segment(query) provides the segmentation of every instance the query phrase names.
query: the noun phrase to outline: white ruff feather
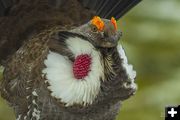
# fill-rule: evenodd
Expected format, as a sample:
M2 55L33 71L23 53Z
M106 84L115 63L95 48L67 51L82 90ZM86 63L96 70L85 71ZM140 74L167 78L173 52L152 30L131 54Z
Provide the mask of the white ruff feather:
M20 120L22 115L18 115L18 118L15 120Z
M127 74L128 74L129 79L131 79L134 83L135 76L136 78L136 71L133 70L133 66L130 64L128 64L128 61L126 56L124 50L121 45L118 45L118 49L120 56L120 57L122 60L124 69L125 69Z
M100 90L100 79L103 75L103 68L101 64L100 57L100 52L96 51L92 44L91 44L87 41L80 39L82 38L75 37L77 38L68 38L66 41L66 45L67 43L68 47L76 57L79 55L84 54L88 54L92 56L91 70L86 77L82 80L78 80L74 77L73 72L72 65L73 63L66 57L54 52L50 52L47 57L47 58L44 63L45 63L46 67L43 71L44 72L42 73L47 74L48 83L51 85L47 88L52 91L51 95L57 98L61 99L62 103L66 103L66 106L71 106L74 104L80 104L84 105L91 104L96 97Z

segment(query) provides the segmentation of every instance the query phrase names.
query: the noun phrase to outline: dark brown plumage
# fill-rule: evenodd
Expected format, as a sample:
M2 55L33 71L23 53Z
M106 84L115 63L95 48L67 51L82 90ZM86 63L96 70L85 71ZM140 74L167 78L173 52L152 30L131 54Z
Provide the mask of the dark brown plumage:
M102 32L95 31L95 33L91 31L91 22L87 22L95 15L98 15L102 17L108 18L111 16L120 17L129 9L136 4L140 0L133 0L125 1L119 4L121 0L119 0L117 6L111 8L107 7L108 3L115 2L107 0L104 4L101 3L102 7L99 7L98 0L93 3L87 0L35 0L17 0L9 9L5 16L0 18L0 31L0 57L4 64L3 80L1 84L1 96L8 101L15 111L17 120L27 119L42 120L114 120L119 108L120 102L132 96L136 90L136 87L133 80L129 75L128 71L125 67L126 64L123 51L119 51L117 44L108 41L114 35L113 40L116 39L116 42L120 37L119 31L112 32L109 20L103 19L107 29L104 29L103 33L109 33L102 37ZM84 50L90 53L94 61L92 63L92 78L97 73L98 80L93 82L80 90L74 89L71 91L73 97L73 91L77 91L87 97L83 97L83 100L80 99L80 95L76 98L69 98L71 94L63 94L67 92L64 91L60 94L52 89L53 86L57 86L50 80L67 76L52 73L53 71L60 63L55 64L54 68L52 67L57 61L64 62L61 67L70 65L65 62L73 63L81 47L80 53ZM96 65L93 69L93 64L96 64L96 62L100 62L99 67L104 68L94 74L93 70L97 70ZM121 13L116 13L118 9L117 8L118 4L121 9ZM70 84L66 84L67 89L71 88ZM103 41L98 42L100 36ZM54 71L55 73L62 68L59 68ZM69 43L68 41L76 42L73 44ZM89 77L83 81L91 80ZM66 79L60 83L65 84ZM66 71L66 66L65 69L60 71L61 72ZM55 90L59 90L58 86ZM86 87L88 91L86 95ZM52 77L50 73L54 74ZM107 42L109 44L103 44Z
M69 0L62 5L58 6L54 6L54 4L51 5L48 0L21 0L14 5L11 8L8 15L0 18L0 49L0 56L1 60L6 59L8 55L11 55L22 45L23 41L27 40L32 34L36 34L45 29L47 29L57 25L64 26L68 25L69 26L75 25L76 26L86 22L90 19L91 19L94 14L90 11L82 7L80 3L79 3L75 0ZM54 2L57 0L53 0Z

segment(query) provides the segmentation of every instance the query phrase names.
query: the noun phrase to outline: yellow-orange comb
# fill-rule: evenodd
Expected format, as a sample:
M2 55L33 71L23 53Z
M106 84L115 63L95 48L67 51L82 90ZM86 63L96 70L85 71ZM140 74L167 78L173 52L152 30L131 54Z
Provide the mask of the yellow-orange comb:
M111 23L112 23L116 31L118 29L117 24L117 22L113 16L111 19Z
M97 27L99 31L102 31L104 28L104 23L99 16L94 16L92 20L91 19L91 23Z

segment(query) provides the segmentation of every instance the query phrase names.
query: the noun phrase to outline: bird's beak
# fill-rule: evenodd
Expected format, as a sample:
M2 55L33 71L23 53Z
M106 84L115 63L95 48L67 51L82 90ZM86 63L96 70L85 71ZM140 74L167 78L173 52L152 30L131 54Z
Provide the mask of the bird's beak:
M122 34L121 32L117 31L116 33L112 35L107 38L107 41L113 43L118 43L119 39L121 38Z
M112 34L104 33L105 40L104 45L104 47L113 47L117 45L119 40L120 40L121 36L122 36L122 32L118 31L116 31L116 32Z

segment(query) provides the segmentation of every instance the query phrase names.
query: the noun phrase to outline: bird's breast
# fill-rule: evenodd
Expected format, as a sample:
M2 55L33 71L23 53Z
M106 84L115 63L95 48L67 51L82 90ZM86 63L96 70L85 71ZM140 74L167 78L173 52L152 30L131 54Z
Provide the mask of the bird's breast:
M100 52L96 50L92 44L78 37L69 37L65 42L67 46L67 48L71 51L75 58L72 62L68 57L57 52L49 51L47 58L44 62L46 68L41 72L46 75L46 82L49 83L48 89L51 91L51 96L61 100L61 102L66 104L66 106L71 106L75 104L85 105L92 104L95 99L97 96L100 90L101 79L103 76L103 66L101 62L101 56Z

